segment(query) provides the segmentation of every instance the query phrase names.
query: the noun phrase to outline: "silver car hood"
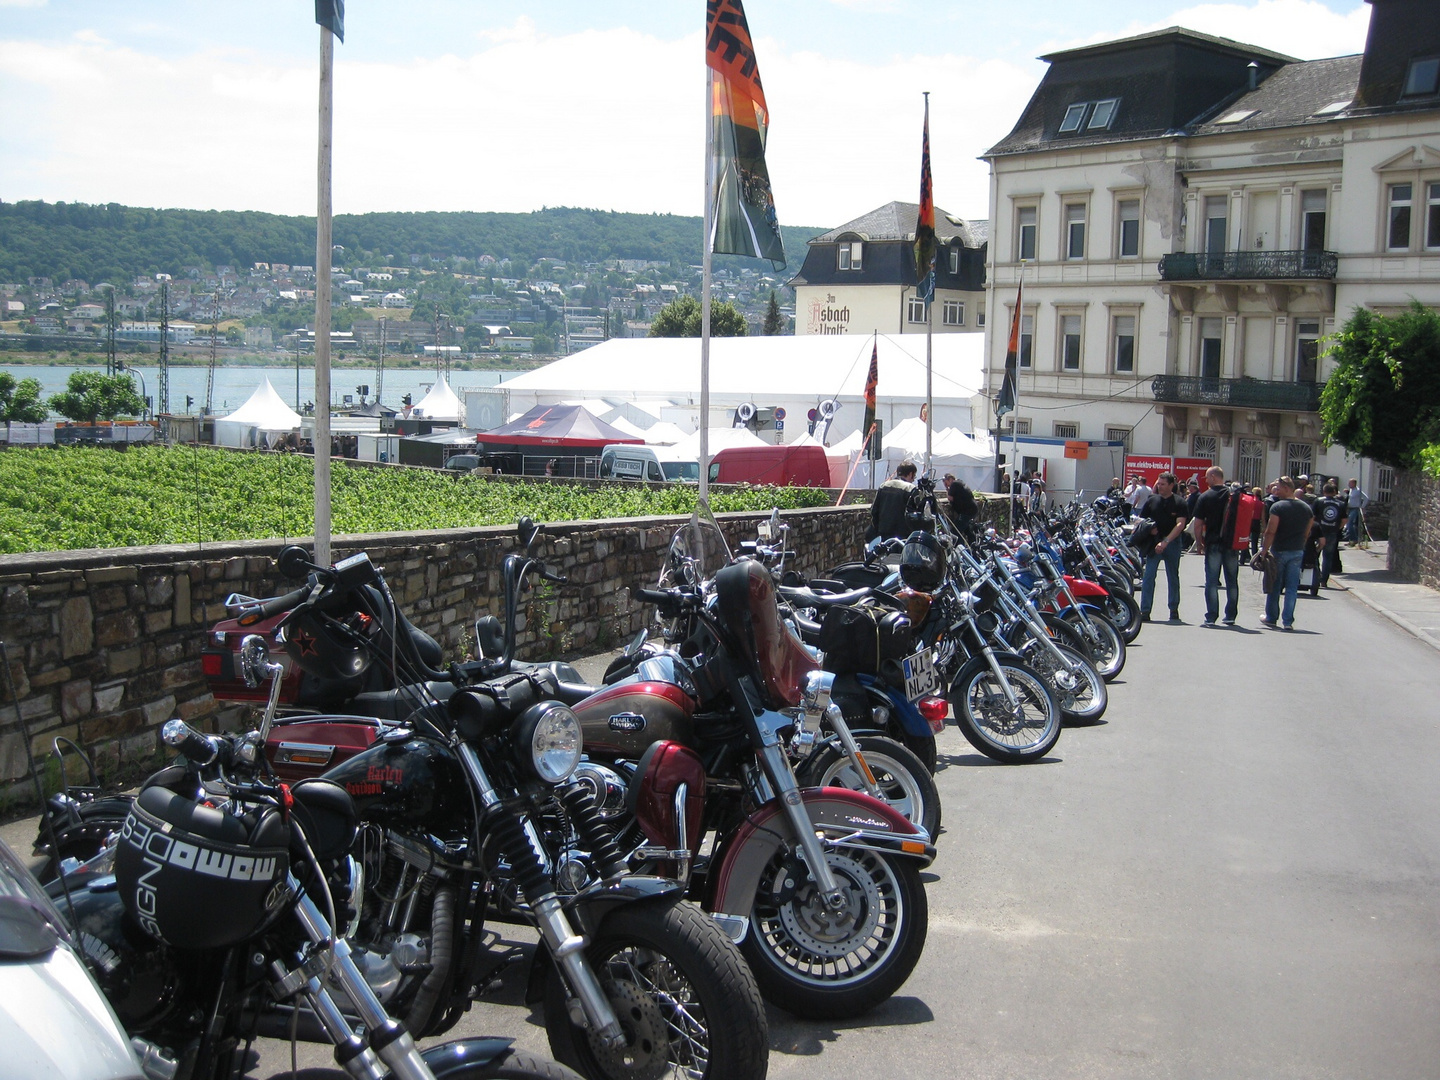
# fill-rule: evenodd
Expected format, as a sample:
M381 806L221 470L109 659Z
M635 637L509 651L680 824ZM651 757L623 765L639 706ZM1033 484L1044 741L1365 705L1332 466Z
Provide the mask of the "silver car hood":
M79 960L63 945L44 958L26 962L0 963L0 1071L9 1080L140 1080L143 1076L128 1040L109 1005Z

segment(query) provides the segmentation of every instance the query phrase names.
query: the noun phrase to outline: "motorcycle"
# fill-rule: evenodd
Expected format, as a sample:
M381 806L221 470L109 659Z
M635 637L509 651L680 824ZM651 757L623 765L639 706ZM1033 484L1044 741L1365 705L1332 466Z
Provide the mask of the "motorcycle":
M187 758L152 775L135 798L118 833L96 859L66 873L50 886L150 1080L221 1080L241 1075L250 1064L250 1044L260 1035L331 1043L336 1063L357 1080L522 1080L556 1080L576 1074L516 1050L509 1039L473 1038L418 1049L411 1032L386 1009L361 967L362 958L335 929L351 917L365 887L349 851L359 821L353 800L335 783L314 779L289 787L261 777L259 739L204 736L178 719L166 723L161 738Z
M705 515L675 533L659 589L637 589L636 597L658 608L670 647L640 659L635 671L575 705L590 757L580 774L588 777L633 864L675 873L708 911L732 927L764 996L798 1016L831 1019L856 1015L891 996L908 977L922 951L929 919L920 873L936 854L929 835L882 801L843 787L801 788L790 755L805 758L816 745L824 719L840 717L831 697L834 676L823 672L781 619L773 578L765 567L752 559L733 559L714 520Z
M377 997L417 1036L444 1033L470 1007L472 996L518 955L486 956L485 915L525 922L541 935L528 982L527 1000L544 1003L552 1054L594 1079L638 1076L763 1077L768 1053L764 1012L752 975L719 925L685 902L675 881L629 874L575 771L581 752L579 724L555 695L554 673L543 668L472 682L465 673L496 674L496 660L440 671L429 667L406 634L393 639L383 628L400 622L384 579L362 553L326 569L309 563L304 550L292 547L280 556L287 572L308 571L307 588L260 604L239 617L255 626L288 607L275 638L306 673L327 681L354 678L376 659L394 666L392 709L418 704L403 722L359 717L292 718L284 727L271 725L282 693L284 668L269 661L264 638L252 634L242 644L239 663L250 685L270 684L265 719L251 741L264 765L314 771L336 748L304 736L305 729L350 733L358 749L321 775L353 799L361 828L352 861L360 884L344 936ZM581 865L597 870L582 881L574 873ZM443 703L430 689L448 688Z

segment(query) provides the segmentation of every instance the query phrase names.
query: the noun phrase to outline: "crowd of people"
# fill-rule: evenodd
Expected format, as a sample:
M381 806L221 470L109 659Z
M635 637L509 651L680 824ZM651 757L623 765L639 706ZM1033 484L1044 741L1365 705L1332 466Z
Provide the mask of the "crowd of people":
M1267 607L1259 623L1269 628L1294 629L1295 611L1303 570L1312 567L1311 594L1329 587L1332 575L1343 573L1341 543L1358 543L1363 509L1370 499L1352 478L1343 494L1334 480L1326 481L1317 495L1308 477L1280 476L1263 490L1226 482L1223 470L1212 466L1205 475L1206 491L1195 478L1183 487L1174 473L1162 473L1152 486L1137 474L1122 490L1118 477L1111 481L1110 498L1121 500L1128 516L1139 518L1133 541L1145 557L1140 600L1142 619L1150 621L1160 566L1165 565L1170 621L1180 621L1179 563L1182 552L1190 542L1205 561L1205 626L1235 625L1238 617L1239 567L1248 562L1263 573ZM1219 595L1222 582L1226 596L1222 617Z

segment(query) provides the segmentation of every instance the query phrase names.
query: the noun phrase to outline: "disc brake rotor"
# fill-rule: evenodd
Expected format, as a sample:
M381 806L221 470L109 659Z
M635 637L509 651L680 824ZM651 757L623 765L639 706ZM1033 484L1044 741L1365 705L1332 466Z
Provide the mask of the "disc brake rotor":
M882 898L872 875L852 859L841 853L830 853L828 862L842 893L843 904L837 908L829 908L811 879L795 893L791 902L779 907L780 919L792 940L814 955L830 958L843 957L853 951L855 941L867 941L874 932L882 907Z
M587 1033L590 1047L606 1076L634 1080L661 1080L669 1071L668 1050L668 1027L656 1001L638 987L623 981L614 981L606 984L606 994L625 1035L625 1044L618 1047L607 1046L593 1032Z

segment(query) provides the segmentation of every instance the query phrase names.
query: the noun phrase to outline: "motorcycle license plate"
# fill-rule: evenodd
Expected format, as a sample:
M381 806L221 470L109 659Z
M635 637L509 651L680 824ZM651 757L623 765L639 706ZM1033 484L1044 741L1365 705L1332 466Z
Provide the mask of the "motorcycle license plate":
M905 693L908 700L915 701L928 694L932 694L938 689L939 681L934 664L932 650L926 647L902 661L902 666L905 679Z

